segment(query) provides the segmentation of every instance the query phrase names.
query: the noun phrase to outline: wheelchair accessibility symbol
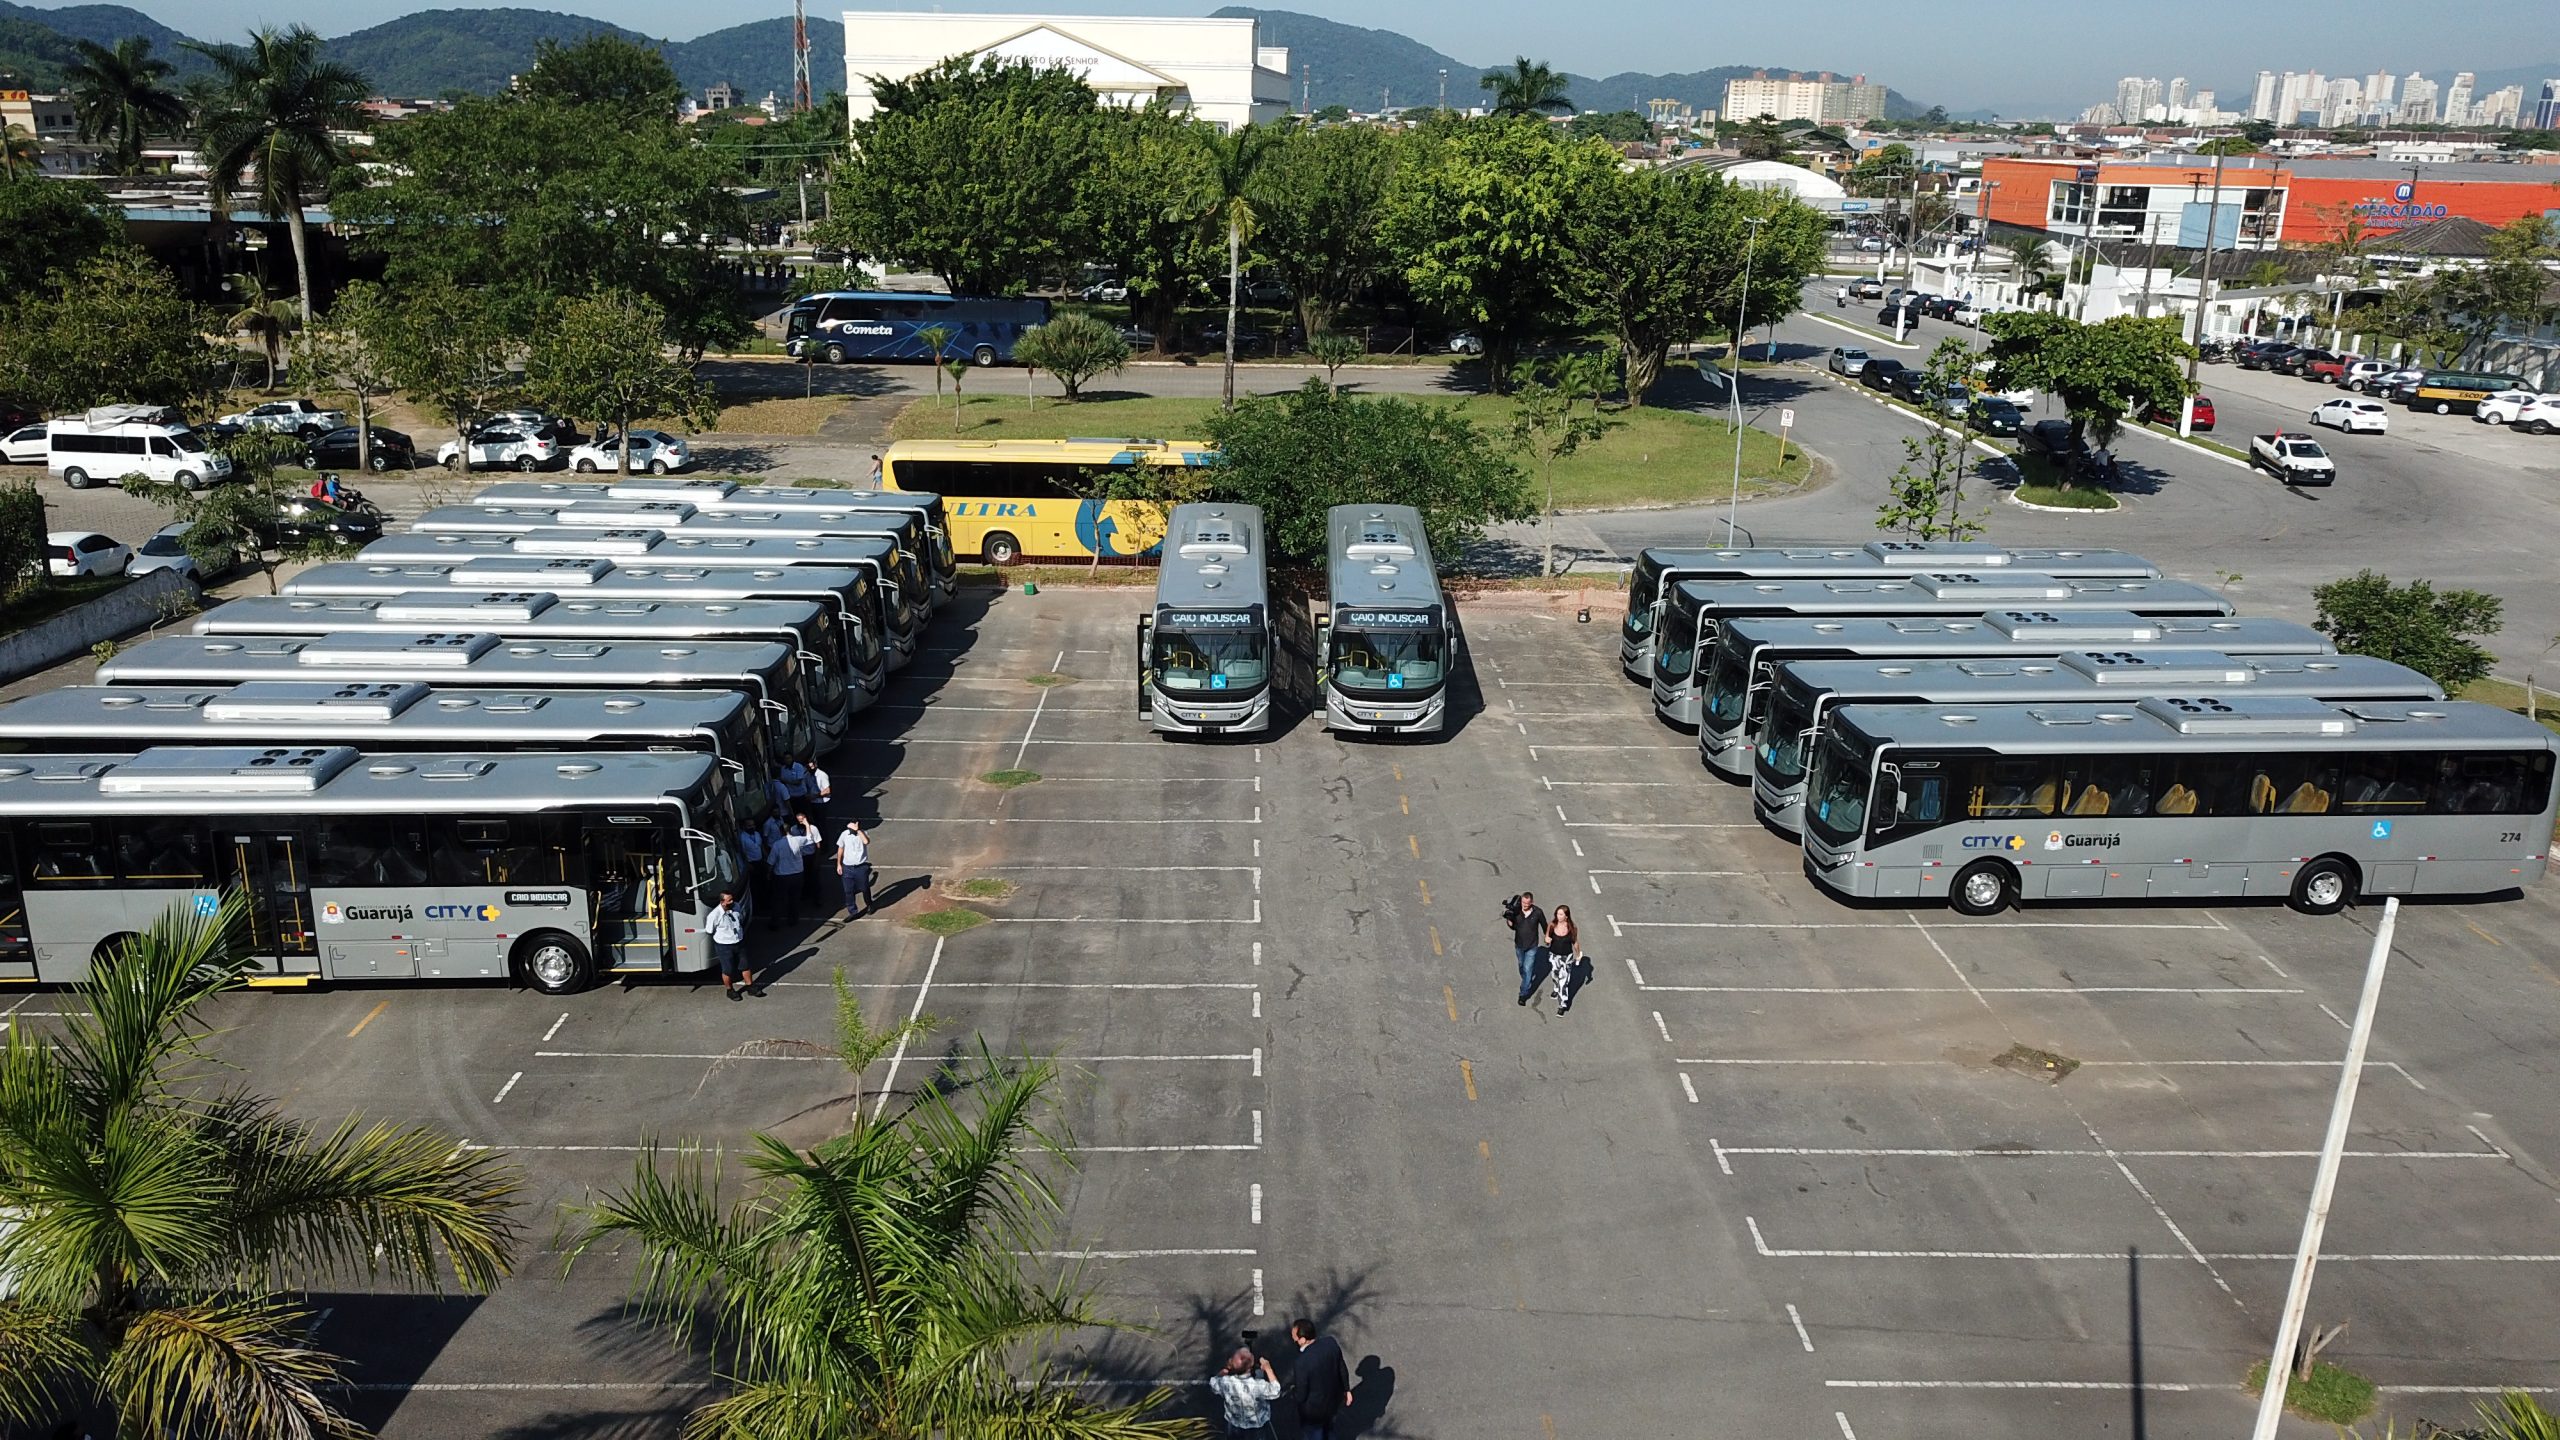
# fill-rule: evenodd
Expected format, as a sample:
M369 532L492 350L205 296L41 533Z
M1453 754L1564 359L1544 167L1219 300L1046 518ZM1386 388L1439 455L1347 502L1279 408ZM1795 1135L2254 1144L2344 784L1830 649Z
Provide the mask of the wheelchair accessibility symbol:
M2391 830L2391 822L2387 820L2376 820L2372 827L2372 838L2379 840L2389 838Z

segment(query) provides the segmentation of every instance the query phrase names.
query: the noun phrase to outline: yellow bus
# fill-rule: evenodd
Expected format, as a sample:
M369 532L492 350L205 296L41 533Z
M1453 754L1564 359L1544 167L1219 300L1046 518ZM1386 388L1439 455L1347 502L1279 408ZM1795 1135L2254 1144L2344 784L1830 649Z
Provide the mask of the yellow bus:
M1096 470L1140 467L1189 468L1213 464L1217 454L1201 441L1078 438L1019 440L917 440L893 442L881 457L881 487L895 491L936 493L943 497L950 544L957 553L977 556L992 564L1009 565L1029 556L1067 558L1128 557L1152 554L1162 541L1167 506L1119 500L1101 501L1081 497Z

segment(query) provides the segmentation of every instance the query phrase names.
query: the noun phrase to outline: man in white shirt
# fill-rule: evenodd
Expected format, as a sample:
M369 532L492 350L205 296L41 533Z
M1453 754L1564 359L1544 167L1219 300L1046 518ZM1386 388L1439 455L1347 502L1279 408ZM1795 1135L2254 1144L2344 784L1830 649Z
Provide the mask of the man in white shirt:
M724 890L717 905L707 918L705 928L727 997L733 1002L743 999L743 993L755 993L755 975L744 967L746 920L736 903L735 891Z
M835 866L840 879L847 921L856 918L871 906L873 868L870 862L868 837L856 819L848 817L836 843Z

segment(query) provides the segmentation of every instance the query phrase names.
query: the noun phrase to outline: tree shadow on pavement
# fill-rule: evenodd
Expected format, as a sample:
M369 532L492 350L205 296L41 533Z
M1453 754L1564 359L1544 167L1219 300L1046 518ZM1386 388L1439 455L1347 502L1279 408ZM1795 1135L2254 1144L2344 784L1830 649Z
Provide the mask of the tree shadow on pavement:
M914 390L919 378L929 391L931 376L921 362L911 367L892 367L857 363L840 365L818 364L806 366L790 361L706 360L695 367L695 373L714 391L732 403L746 399L797 398L805 395L871 397Z

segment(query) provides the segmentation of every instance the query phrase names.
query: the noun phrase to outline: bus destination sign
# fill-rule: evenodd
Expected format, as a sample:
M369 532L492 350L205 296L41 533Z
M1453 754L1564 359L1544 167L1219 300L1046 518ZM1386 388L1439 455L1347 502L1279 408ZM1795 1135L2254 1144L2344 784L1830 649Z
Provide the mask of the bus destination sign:
M1391 630L1422 630L1436 627L1438 623L1437 611L1423 610L1340 609L1332 613L1333 624L1339 629L1376 631Z

